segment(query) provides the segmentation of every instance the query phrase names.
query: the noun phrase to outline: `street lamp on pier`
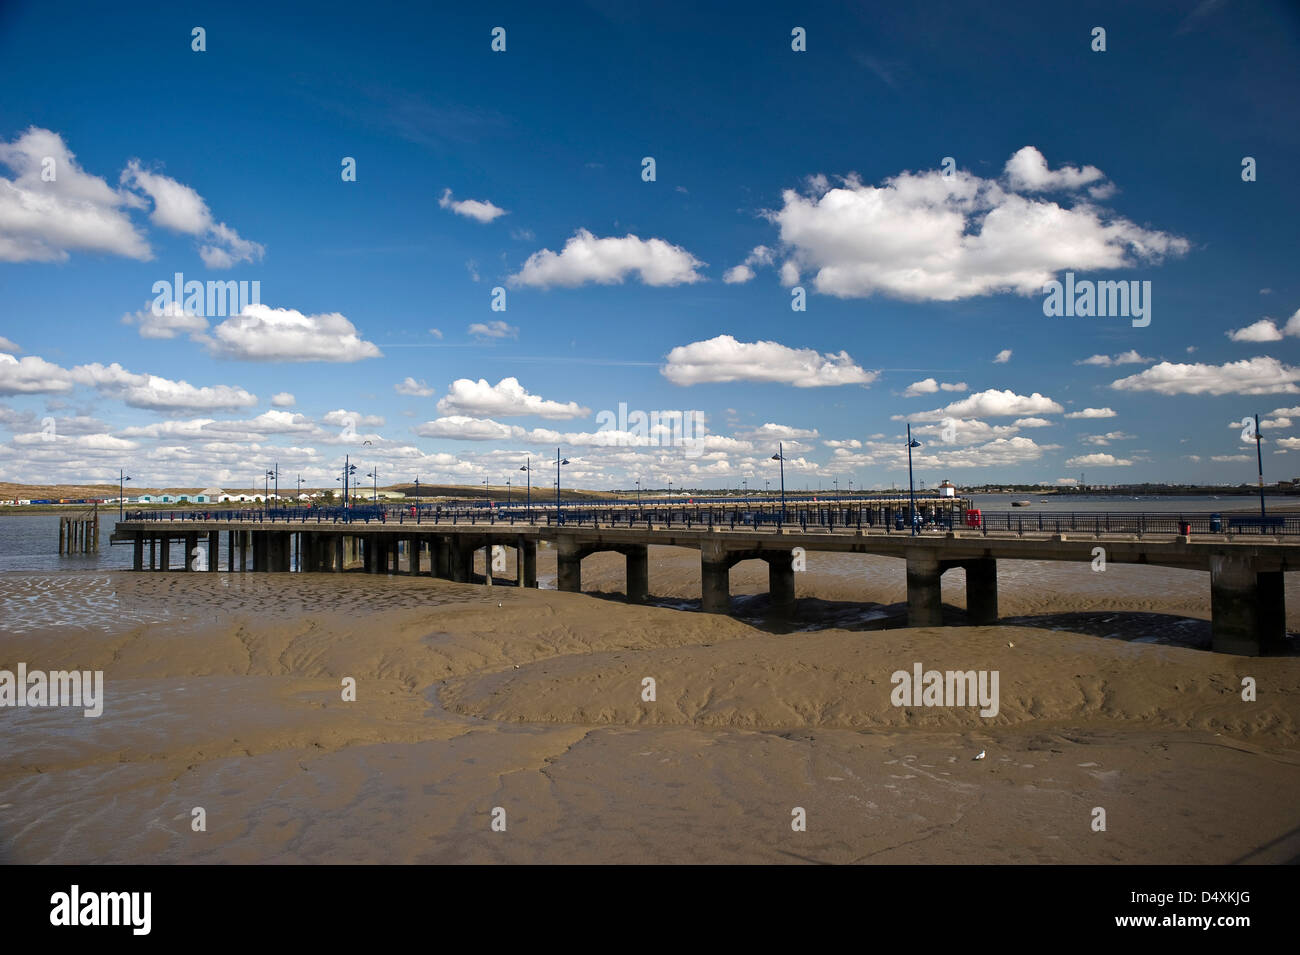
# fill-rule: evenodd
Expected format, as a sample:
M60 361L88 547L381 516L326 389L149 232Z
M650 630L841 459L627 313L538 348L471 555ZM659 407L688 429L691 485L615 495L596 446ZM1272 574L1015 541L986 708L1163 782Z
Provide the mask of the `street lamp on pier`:
M781 516L782 523L786 520L786 503L784 481L784 464L783 445L779 442L778 449L778 453L774 454L771 459L780 462Z
M556 496L557 518L557 524L561 523L561 497L560 468L571 463L566 459L561 459L559 446L557 447L556 456Z
M912 449L922 447L921 443L911 438L909 422L907 431L908 441L909 489L910 501L909 516L911 535L916 536L919 532L917 526L915 498L915 490L913 480Z
M526 507L531 508L531 472L532 470L530 457L526 457L526 464L518 469L526 473L527 489Z
M124 470L120 469L120 482L119 505L119 521L123 520L124 494L124 486L125 482L131 480L131 476L124 476Z

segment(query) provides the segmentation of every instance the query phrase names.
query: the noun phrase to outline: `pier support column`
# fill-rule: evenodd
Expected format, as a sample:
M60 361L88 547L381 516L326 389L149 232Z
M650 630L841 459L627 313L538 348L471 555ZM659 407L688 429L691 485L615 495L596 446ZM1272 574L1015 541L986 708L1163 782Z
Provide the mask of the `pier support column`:
M360 540L363 571L368 574L373 574L377 572L376 569L377 563L375 551L375 541L373 536L368 535Z
M727 558L726 548L719 542L705 541L701 547L701 577L702 611L713 613L728 613L730 608L729 581L730 563Z
M143 562L144 542L143 535L139 532L135 532L133 539L133 571L143 571Z
M936 627L942 625L941 588L942 569L939 560L930 553L913 551L906 555L906 573L909 627Z
M789 616L793 614L796 602L795 577L792 553L788 551L782 551L777 554L767 558L769 581L769 596L772 613L781 616Z
M626 590L627 600L631 603L644 603L649 597L648 576L649 572L648 555L648 545L636 545L629 548L626 553Z
M412 536L407 540L408 560L408 571L411 576L418 576L421 572L421 560L422 538Z
M997 563L995 558L983 558L962 562L966 572L967 604L967 612L968 622L972 625L982 626L996 623L998 616Z
M149 570L153 571L157 568L156 553L156 540L154 536L150 534L149 541Z
M522 587L537 589L537 579L537 540L526 539L521 542L520 553L520 558L522 565Z
M219 570L220 544L220 532L215 530L208 533L208 572L215 572Z
M458 536L449 537L448 545L449 567L449 576L452 581L460 583L469 583L471 578L473 559L473 550L472 545L467 546L462 543Z
M485 539L485 543L483 548L485 560L485 573L484 577L486 586L493 586L493 545L490 537Z
M556 542L557 556L557 589L561 591L577 593L581 592L581 564L582 556L576 543L571 539L562 539Z
M183 568L186 572L194 569L194 562L197 556L194 552L198 550L199 535L196 533L187 533L184 538L184 547L185 551Z
M164 535L159 539L160 549L160 554L159 567L160 571L170 571L170 559L171 541L169 536Z
M236 547L236 532L232 530L227 532L227 564L228 572L235 572Z
M251 539L252 563L252 572L266 572L267 542L267 535L262 532L257 533L249 532Z
M239 561L238 570L241 572L247 572L249 565L249 551L251 547L251 532L247 531L238 531L239 543Z
M1257 572L1250 557L1215 553L1210 559L1212 626L1212 647L1214 651L1253 656L1258 656L1277 648L1285 637L1285 601L1282 572Z
M445 580L452 580L451 565L451 544L449 538L444 536L440 536L431 539L431 556L432 572L435 577Z

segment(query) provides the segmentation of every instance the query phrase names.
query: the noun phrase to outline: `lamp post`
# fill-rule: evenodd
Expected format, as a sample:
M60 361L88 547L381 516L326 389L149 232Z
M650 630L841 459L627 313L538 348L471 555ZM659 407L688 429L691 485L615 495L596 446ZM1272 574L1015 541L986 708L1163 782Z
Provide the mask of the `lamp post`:
M838 485L838 478L834 478L833 482L834 492L837 499L839 494Z
M418 474L414 479L415 489L415 499L416 521L418 525L420 522L420 507L419 484Z
M264 516L269 515L269 483L272 472L269 470L264 473L264 491L263 508Z
M912 439L910 432L910 422L907 430L908 440L909 489L910 499L909 519L911 524L911 533L914 537L919 533L916 524L915 491L913 481L912 458L912 449L922 446L920 442Z
M302 481L300 472L297 476L297 488L295 500L295 506L300 506L301 498L301 487Z
M783 445L779 442L778 449L778 453L772 456L772 460L780 461L781 512L781 519L783 523L786 518L786 503L784 481L784 473L783 468L784 464Z
M509 506L511 498L511 478L507 477L505 482L507 490L507 506Z
M557 518L557 524L561 523L561 495L560 472L561 466L571 463L566 459L561 459L559 446L557 447L556 458L556 496Z
M635 483L636 487L636 490L638 510L640 510L641 504L641 480L637 479Z
M131 480L131 477L124 475L124 470L120 469L120 482L119 505L119 521L123 521L124 511L124 487L125 481Z
M377 466L370 472L366 474L373 479L372 503L377 504Z
M357 467L350 464L350 457L345 454L345 465L343 471L342 481L343 485L343 497L344 519L347 523L349 504L349 479L357 471Z
M1262 439L1259 426L1259 417L1257 413L1255 416L1255 438L1257 446L1258 480L1260 497L1261 519L1265 516L1264 484L1262 474L1262 458L1261 443Z
M526 472L527 490L526 506L531 509L531 461L530 457L526 457L526 464L518 469L521 471Z

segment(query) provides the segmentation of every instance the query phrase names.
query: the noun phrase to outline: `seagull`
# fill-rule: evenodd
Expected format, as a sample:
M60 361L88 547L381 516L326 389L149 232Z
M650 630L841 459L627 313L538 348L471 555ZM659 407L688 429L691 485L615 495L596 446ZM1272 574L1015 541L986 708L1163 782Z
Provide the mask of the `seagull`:
M1014 648L1014 646L1015 646L1013 642L1008 642L1008 647L1010 648Z
M983 749L978 755L973 758L975 760L980 760L985 758L986 753Z
M366 440L363 442L363 446L371 446L373 442L370 440Z

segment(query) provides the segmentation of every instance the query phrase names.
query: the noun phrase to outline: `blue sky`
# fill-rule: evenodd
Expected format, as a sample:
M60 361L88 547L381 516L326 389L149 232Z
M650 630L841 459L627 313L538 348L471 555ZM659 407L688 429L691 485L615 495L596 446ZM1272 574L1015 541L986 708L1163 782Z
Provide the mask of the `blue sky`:
M785 441L790 486L905 482L904 425L919 429L918 476L931 482L1014 482L1253 481L1254 441L1242 441L1241 418L1264 416L1266 479L1300 475L1300 285L1295 270L1300 13L1289 3L998 4L850 5L614 3L493 5L469 12L412 11L395 4L84 4L78 14L11 0L0 11L0 480L69 482L111 478L124 465L140 485L247 487L272 462L311 485L331 485L345 453L388 481L504 482L526 458L569 457L566 482L595 486L759 487L774 476L776 441ZM1044 285L1071 272L1077 282L1150 282L1150 319L1045 316ZM181 308L154 315L154 283L184 279L259 282L260 303L231 316ZM602 426L623 405L631 412L699 411L707 425L693 434ZM1256 181L1242 181L1243 156L1255 159ZM505 51L492 51L493 28L505 28ZM356 181L343 179L343 157L355 158Z

